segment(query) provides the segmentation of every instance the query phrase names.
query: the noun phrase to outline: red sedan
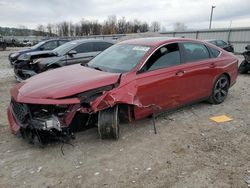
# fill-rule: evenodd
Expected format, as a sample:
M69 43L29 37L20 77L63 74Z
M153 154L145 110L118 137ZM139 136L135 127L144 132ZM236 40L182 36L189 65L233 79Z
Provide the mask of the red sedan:
M85 65L73 65L42 73L19 84L11 89L11 102L7 112L11 130L15 134L20 132L23 137L29 138L31 142L38 141L44 143L51 137L68 137L75 131L86 128L90 125L97 125L99 133L101 138L119 138L119 120L126 119L130 121L140 119L162 111L168 110L199 101L207 100L214 104L222 103L226 99L229 89L236 81L237 75L238 61L235 56L211 44L191 39L177 38L142 38L121 42L109 48Z

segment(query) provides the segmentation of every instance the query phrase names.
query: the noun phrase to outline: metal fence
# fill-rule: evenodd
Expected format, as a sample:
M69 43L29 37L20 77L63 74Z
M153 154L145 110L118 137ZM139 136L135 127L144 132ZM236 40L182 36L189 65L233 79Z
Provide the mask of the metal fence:
M167 32L161 33L159 34L164 36L171 37L179 37L192 38L201 40L212 39L220 39L229 42L234 45L235 51L235 52L242 53L244 50L246 45L250 43L250 27L246 27L248 28L240 28L222 29L200 30L189 31L179 32ZM80 39L89 38L93 38L114 39L118 39L125 36L134 35L132 34L116 34L112 35L92 35L88 36L70 37L59 37L61 38ZM4 38L8 40L13 39L15 39L21 41L25 39L28 40L32 41L36 40L38 41L48 39L51 37L31 36L5 36ZM140 37L144 36L145 35L141 35Z
M250 27L246 27L248 28L241 28L221 29L201 30L192 31L176 32L167 32L161 33L165 36L170 37L179 37L192 38L201 40L212 39L219 39L230 42L230 43L234 45L235 51L235 52L240 53L244 51L246 45L249 44L250 44Z

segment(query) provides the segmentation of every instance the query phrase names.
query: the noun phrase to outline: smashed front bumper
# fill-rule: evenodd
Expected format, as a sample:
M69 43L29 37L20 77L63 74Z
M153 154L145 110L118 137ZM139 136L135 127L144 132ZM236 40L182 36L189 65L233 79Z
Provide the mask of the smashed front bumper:
M66 115L67 108L62 110L58 110L54 113L48 112L50 107L42 109L37 110L33 107L23 103L19 103L12 100L9 106L7 111L10 128L13 134L20 135L24 138L29 140L29 142L34 143L34 140L38 138L39 142L42 144L44 144L51 140L55 140L59 139L63 137L67 137L72 136L69 127L66 122L64 118L70 118ZM47 108L48 111L46 112Z

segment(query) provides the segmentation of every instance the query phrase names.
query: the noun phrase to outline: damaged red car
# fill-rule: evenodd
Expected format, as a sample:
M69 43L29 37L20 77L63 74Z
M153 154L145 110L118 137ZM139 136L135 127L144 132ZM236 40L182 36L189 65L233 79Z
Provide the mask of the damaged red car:
M76 131L81 130L93 125L97 126L101 138L112 138L117 139L119 135L119 121L125 119L132 121L147 117L160 112L172 109L195 102L207 100L214 104L222 103L227 96L229 88L236 83L238 63L237 57L209 43L190 39L178 38L140 38L121 42L109 48L97 56L86 65L74 65L56 69L35 76L19 84L11 89L11 101L8 110L8 118L11 130L15 134L19 134L33 142L45 143L50 138L70 137Z

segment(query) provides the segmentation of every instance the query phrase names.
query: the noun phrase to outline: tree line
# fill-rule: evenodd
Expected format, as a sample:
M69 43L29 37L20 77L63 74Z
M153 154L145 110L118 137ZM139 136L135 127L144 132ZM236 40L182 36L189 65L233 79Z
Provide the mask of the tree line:
M74 23L70 21L64 21L56 23L39 24L35 30L28 29L26 26L19 26L19 28L14 28L0 27L0 36L44 36L48 37L63 36L78 36L99 35L118 34L141 33L150 31L155 32L159 32L160 30L164 31L165 27L161 28L161 24L157 21L154 21L150 23L145 22L135 19L133 21L129 21L124 17L117 19L116 15L108 16L108 17L105 21L101 23L97 20L89 20L83 19L77 23ZM173 24L173 30L177 32L187 30L187 26L181 22L177 22Z
M19 28L14 28L4 27L0 27L0 36L38 36L40 35L40 31L39 33L38 31L29 29L24 26L19 26ZM43 33L42 36L44 36L48 35L48 33Z
M153 22L149 24L146 22L142 22L136 19L132 21L127 21L125 17L123 17L119 19L117 19L117 17L113 15L114 16L108 16L108 18L102 23L98 22L98 20L89 20L83 19L79 22L77 23L73 23L70 21L65 21L58 23L49 23L46 25L40 24L36 29L41 36L47 35L50 36L81 36L96 35L117 34L138 33L152 31L157 33L160 29L161 24L157 21L153 21Z

